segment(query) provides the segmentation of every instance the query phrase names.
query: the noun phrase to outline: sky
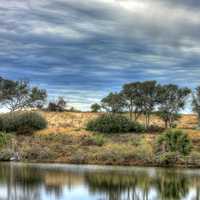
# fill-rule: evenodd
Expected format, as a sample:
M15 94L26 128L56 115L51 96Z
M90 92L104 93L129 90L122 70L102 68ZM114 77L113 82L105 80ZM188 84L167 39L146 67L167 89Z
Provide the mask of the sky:
M194 0L1 0L0 7L0 76L14 80L23 79L29 80L33 84L47 89L50 99L54 99L58 96L64 96L69 104L83 110L87 110L93 102L97 102L109 92L119 90L124 83L147 80L157 80L160 84L172 83L193 88L200 84L200 0Z

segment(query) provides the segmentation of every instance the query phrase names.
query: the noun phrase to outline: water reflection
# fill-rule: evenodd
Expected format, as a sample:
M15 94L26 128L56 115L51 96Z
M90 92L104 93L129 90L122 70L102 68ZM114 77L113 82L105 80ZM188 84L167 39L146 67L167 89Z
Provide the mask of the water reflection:
M126 168L98 167L93 166L89 167L85 166L59 165L34 165L10 163L2 163L0 166L0 200L65 200L63 199L71 200L149 200L200 200L200 170L181 170L167 169L145 168Z

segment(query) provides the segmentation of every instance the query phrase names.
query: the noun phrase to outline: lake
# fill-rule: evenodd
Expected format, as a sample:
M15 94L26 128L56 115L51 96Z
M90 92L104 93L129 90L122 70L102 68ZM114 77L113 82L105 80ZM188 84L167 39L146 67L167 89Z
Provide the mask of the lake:
M91 166L79 165L51 164L34 164L12 163L0 163L0 200L200 200L200 170L196 169L174 169L152 168L130 167Z

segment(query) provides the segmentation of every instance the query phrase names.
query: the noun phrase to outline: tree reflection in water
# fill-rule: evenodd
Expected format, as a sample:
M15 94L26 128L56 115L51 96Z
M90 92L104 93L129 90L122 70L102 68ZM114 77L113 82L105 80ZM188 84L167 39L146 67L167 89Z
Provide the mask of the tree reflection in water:
M106 195L106 199L111 200L119 200L124 199L129 200L144 199L148 199L149 192L151 188L151 181L152 181L150 177L147 173L143 172L140 172L128 174L122 175L124 174L118 175L120 174L116 172L114 173L106 173L90 174L86 174L85 177L86 183L88 184L90 192L93 193L102 193Z
M171 171L167 170L160 173L159 172L155 180L155 184L158 191L158 193L160 197L160 199L168 199L179 200L184 198L189 193L190 181L186 175L178 173L172 173Z
M85 179L90 191L92 194L96 193L105 194L107 200L146 200L153 199L153 190L156 195L154 198L162 200L181 200L185 198L189 193L190 189L194 186L196 189L196 195L195 200L200 200L199 183L200 185L200 177L191 177L190 175L186 175L182 173L174 173L172 169L170 170L157 170L156 174L153 176L149 174L144 171L137 171L137 172L124 175L120 175L117 173L95 173L93 174L89 173L85 175Z
M52 168L41 167L37 165L34 166L28 165L0 164L0 191L4 188L6 188L6 196L1 196L1 192L0 193L0 200L45 200L54 199L58 200L63 199L75 200L73 199L68 199L69 195L76 192L76 188L84 188L81 195L83 199L92 200L155 200L200 200L200 175L191 171L188 174L181 170L178 171L162 169L153 169L155 168L148 169L132 168L134 169L129 171L127 167L122 170L108 169L106 166L103 170L93 169L92 167L86 170L72 168L65 170L61 169L57 170L52 164ZM187 197L188 194L191 194L191 189L193 189L193 196Z
M38 189L42 183L42 180L41 175L37 169L33 170L31 170L27 167L19 168L17 168L12 165L1 165L0 170L0 177L3 177L3 181L1 178L1 184L3 183L6 185L7 189L7 195L6 200L36 200L34 199L40 200L40 192Z

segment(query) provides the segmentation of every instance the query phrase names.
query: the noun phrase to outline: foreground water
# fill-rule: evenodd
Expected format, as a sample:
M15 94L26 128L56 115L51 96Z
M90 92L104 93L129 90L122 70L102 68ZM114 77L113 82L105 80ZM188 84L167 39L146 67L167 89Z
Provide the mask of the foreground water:
M200 170L185 170L181 169L177 170L173 169L148 168L130 167L111 167L67 165L55 164L33 164L11 163L0 163L0 200L180 200L200 200Z

